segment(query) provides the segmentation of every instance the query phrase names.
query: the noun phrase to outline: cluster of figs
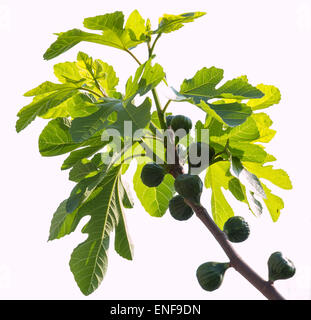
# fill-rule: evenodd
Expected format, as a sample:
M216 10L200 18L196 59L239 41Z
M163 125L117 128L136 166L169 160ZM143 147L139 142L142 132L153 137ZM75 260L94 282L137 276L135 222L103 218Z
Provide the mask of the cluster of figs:
M178 194L171 199L169 203L169 211L173 218L180 221L188 220L193 215L193 211L190 206L187 205L184 200L186 199L199 206L203 187L203 183L198 175L190 174L181 174L176 177L174 184L175 189ZM195 142L190 145L187 151L188 157L189 173L193 167L194 168L203 166L207 167L210 161L215 154L214 149L207 144L202 142ZM168 166L160 164L154 162L150 162L143 166L141 173L141 179L144 184L149 187L156 187L161 184L165 176L169 171ZM175 132L182 128L188 134L192 127L192 123L191 119L183 115L178 115L174 116L170 115L166 117L166 126ZM202 153L208 147L208 159L202 157L198 163L194 163L189 155L196 151L196 156L200 157Z
M190 202L195 205L200 205L200 200L203 188L203 183L199 176L192 174L179 174L175 179L174 186L177 193L169 202L169 211L172 217L179 221L184 221L190 219L194 213L192 209L186 202ZM230 262L220 263L222 262L207 262L202 264L197 268L196 275L198 281L201 287L207 291L213 291L217 289L221 286L226 270L231 267ZM268 258L268 277L270 284L277 280L286 279L293 277L296 270L292 261L287 258L280 252L275 252ZM215 150L207 144L200 142L195 142L188 147L188 159L189 173L192 168L208 166L215 155ZM237 243L245 241L250 236L250 230L249 225L243 217L239 216L233 216L226 221L222 230L226 237L230 242ZM154 162L150 162L145 165L141 172L141 179L144 184L149 187L156 187L161 184L165 176L168 172L167 166L158 164ZM183 115L178 115L174 116L170 115L166 117L167 127L175 131L183 128L188 134L192 127L192 123L191 119ZM202 149L208 147L208 159L202 158L199 163L192 163L190 155L192 150L196 150L197 156L201 155Z

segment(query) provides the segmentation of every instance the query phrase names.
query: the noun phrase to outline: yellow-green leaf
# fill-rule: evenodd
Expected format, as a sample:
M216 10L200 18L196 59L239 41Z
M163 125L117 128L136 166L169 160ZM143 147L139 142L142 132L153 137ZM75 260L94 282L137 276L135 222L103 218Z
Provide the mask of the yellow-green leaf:
M217 162L208 167L205 179L205 184L206 188L211 188L212 193L211 200L211 207L213 218L216 224L222 229L224 224L230 217L234 216L234 212L230 205L227 201L222 191L222 188L229 189L229 184L233 177L227 174L230 166L229 162Z
M268 85L260 84L255 87L265 94L264 95L263 97L259 99L250 99L247 103L247 105L251 107L253 111L267 108L271 106L280 102L281 98L281 94L279 90L279 89L274 86L270 85Z
M288 175L284 170L280 169L274 169L272 165L267 165L265 166L261 164L253 162L243 162L243 166L248 170L256 175L257 177L265 179L271 182L277 186L281 188L289 190L290 189L292 189L292 185L290 179Z
M262 184L263 187L266 195L267 197L264 201L266 205L272 219L275 223L277 221L280 215L281 211L284 207L284 203L282 199L279 197L273 194L269 188L264 184Z
M203 12L187 12L189 13L185 13L178 15L164 14L160 19L159 17L159 22L158 29L152 32L155 34L162 33L169 33L176 30L180 29L184 24L185 23L191 22L200 17L204 16L207 13Z

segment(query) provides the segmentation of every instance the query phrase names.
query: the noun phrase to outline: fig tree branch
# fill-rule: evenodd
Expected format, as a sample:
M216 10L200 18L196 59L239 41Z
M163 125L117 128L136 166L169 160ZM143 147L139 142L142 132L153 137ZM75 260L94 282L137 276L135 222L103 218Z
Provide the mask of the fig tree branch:
M190 206L197 216L203 223L212 234L216 240L222 248L228 257L230 262L230 266L234 268L238 272L245 278L258 290L269 300L285 300L283 296L277 291L271 282L265 280L260 276L240 257L231 244L228 240L224 232L218 227L210 216L205 208L201 205L195 205L190 201L185 199L185 202ZM176 152L176 160L175 165L172 166L170 173L175 179L179 174L183 174L183 169L179 162L178 158L178 154Z
M207 211L203 206L199 206L195 205L189 201L185 200L185 201L193 210L198 218L199 218L212 234L216 240L220 245L228 257L230 261L230 266L234 268L238 272L245 278L258 290L269 300L286 300L282 296L269 281L266 281L259 276L238 254L227 239L225 234L218 227L210 216Z
M271 282L265 280L259 275L240 257L231 244L224 233L215 223L206 210L202 205L197 205L186 199L185 202L190 206L197 216L211 233L222 248L229 259L230 265L246 279L269 300L286 300L275 288ZM164 118L164 113L160 105L158 96L156 90L153 88L152 93L155 102L160 124L162 129L166 129L166 124ZM183 167L180 164L177 151L175 148L175 163L170 166L169 173L175 178L179 175L184 173ZM139 65L140 63L137 58L133 54L129 52ZM149 48L149 59L155 46L155 42L151 51ZM174 143L174 138L173 140L169 143ZM158 40L159 36L155 39Z

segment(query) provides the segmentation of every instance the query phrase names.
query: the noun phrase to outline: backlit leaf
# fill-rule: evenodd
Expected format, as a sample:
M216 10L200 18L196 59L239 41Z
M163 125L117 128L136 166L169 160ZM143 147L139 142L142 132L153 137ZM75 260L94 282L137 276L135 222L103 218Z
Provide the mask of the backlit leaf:
M243 162L243 166L249 170L251 172L255 174L259 177L267 180L279 187L287 190L292 189L292 185L290 179L288 175L284 170L280 169L274 169L272 165L265 165L265 166L258 163L250 162Z
M236 176L240 181L246 188L249 191L258 196L262 198L266 198L266 196L263 189L261 184L260 181L256 175L250 172L246 169L244 167L239 159L235 157L232 157L231 162L231 171L232 175Z
M128 120L131 124L131 134L137 130L145 128L150 120L150 113L151 103L148 97L140 106L136 107L129 102L125 107L122 101L117 99L110 99L106 98L102 102L97 104L99 110L87 117L77 118L72 121L72 125L70 130L73 140L77 142L82 142L88 139L97 132L104 129L114 129L119 130L120 136L124 136L124 122ZM117 113L117 118L109 119L109 117L113 112Z
M261 99L252 99L247 102L247 105L251 107L253 111L267 108L275 104L279 103L281 99L281 95L279 89L274 86L270 85L269 85L260 84L255 87L258 89L265 94L264 95Z
M113 96L116 90L115 88L119 81L112 66L111 66L104 62L99 59L94 60L86 54L79 51L77 59L77 66L79 70L81 77L85 79L86 84L90 85L91 89L95 90L101 88L109 96Z
M104 36L92 33L87 32L77 29L71 29L71 30L64 32L59 33L56 41L52 43L43 56L45 60L49 60L56 57L61 54L67 51L82 41L90 42L105 45L109 44Z
M193 78L189 79L185 79L180 88L180 94L187 98L191 98L195 104L199 104L202 100L206 102L211 99L218 98L252 99L259 98L263 97L263 93L258 89L252 86L247 82L240 78L238 78L228 81L220 87L216 89L216 85L223 79L223 70L214 67L208 68L210 69L204 67L195 74Z
M243 123L252 113L252 109L244 103L241 103L240 100L247 99L255 99L263 97L263 93L258 89L249 84L246 78L241 77L228 81L218 88L215 88L223 78L223 70L213 67L209 68L203 68L196 73L193 78L187 79L184 80L180 88L179 92L175 91L176 97L176 101L188 101L196 105L206 112L210 116L215 118L219 121L231 127L237 126ZM210 102L211 99L235 99L231 102L225 100L221 100Z
M88 18L84 19L84 26L89 29L94 30L102 30L102 37L104 40L106 45L114 47L122 50L126 50L131 49L135 47L139 44L145 41L144 35L146 31L145 23L143 19L140 15L137 10L132 12L127 21L125 27L123 27L124 21L124 16L122 12L118 11L115 12Z
M80 289L84 295L88 295L98 288L106 272L108 261L108 251L110 235L118 223L120 216L120 201L117 189L120 166L111 169L105 176L101 184L101 191L81 209L79 211L80 218L87 215L92 216L84 228L82 232L88 234L88 238L82 243L75 248L71 256L70 263L70 268Z
M208 167L205 179L205 184L206 188L211 188L212 193L211 198L211 207L213 218L218 227L222 229L224 224L230 217L234 216L234 212L230 205L227 201L222 191L222 188L229 189L229 182L233 177L227 174L229 167L229 162L218 162L213 164Z
M72 167L81 160L87 158L88 158L104 147L107 143L108 142L102 142L100 140L98 144L94 144L94 146L88 146L71 152L67 158L64 161L61 168L62 170L66 170Z
M178 15L164 14L159 20L159 24L157 30L156 30L152 32L156 34L161 33L169 33L177 30L184 26L182 25L185 23L191 22L200 17L205 15L207 13L203 12L188 12L190 13L185 13Z
M76 143L73 141L69 132L70 125L70 121L66 118L56 118L58 119L51 120L43 130L39 138L39 150L42 156L54 156L63 154L71 151L79 147L82 144Z
M282 199L279 197L273 194L269 188L264 184L261 185L263 186L266 196L267 194L267 197L264 201L266 205L272 219L275 223L277 221L281 213L281 211L284 207L284 203Z
M37 96L33 99L33 102L22 108L17 114L19 118L16 123L16 128L17 132L19 132L26 128L37 116L43 116L51 109L59 105L71 97L76 93L76 89L67 89L59 91L55 91L51 93L44 94Z

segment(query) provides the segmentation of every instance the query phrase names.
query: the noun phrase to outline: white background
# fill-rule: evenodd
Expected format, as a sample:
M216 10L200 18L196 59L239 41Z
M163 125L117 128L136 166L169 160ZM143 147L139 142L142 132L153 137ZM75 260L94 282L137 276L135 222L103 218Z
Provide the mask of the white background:
M277 192L286 202L278 223L273 223L266 210L259 220L252 216L244 205L234 204L236 214L246 217L251 227L251 235L248 241L236 245L237 249L255 270L266 278L267 274L266 261L271 253L280 250L295 262L298 271L293 279L276 282L276 286L287 299L310 299L310 182L310 69L311 2L297 0L223 1L156 1L63 1L1 1L0 10L1 60L1 105L0 130L2 141L1 149L0 218L0 299L237 299L263 299L265 298L234 270L228 269L222 288L212 293L202 291L196 280L195 271L200 264L207 261L226 261L226 257L216 242L195 216L186 223L175 222L168 214L161 218L153 218L144 212L137 199L135 208L127 211L128 227L135 246L134 262L126 261L110 250L108 272L99 289L89 297L84 297L76 285L68 265L71 252L86 236L79 232L87 218L83 220L75 233L60 240L47 242L50 220L59 203L68 196L73 185L67 178L68 172L60 172L60 166L65 157L42 158L38 152L37 138L47 121L38 120L20 134L15 133L16 112L30 101L22 94L46 80L55 81L51 67L58 62L75 60L77 52L81 50L114 66L122 89L129 74L133 74L137 66L131 57L116 49L92 44L83 43L49 62L43 60L42 55L56 37L52 34L76 27L83 29L83 18L120 10L127 15L137 8L144 18L150 17L155 29L158 17L165 13L177 14L192 11L206 11L207 15L177 31L162 37L156 51L158 60L164 67L170 84L178 88L183 79L191 77L202 67L216 66L224 69L226 80L246 73L251 84L262 83L276 85L282 92L282 101L268 112L278 133L267 149L277 157L276 167L285 168L292 179L294 190ZM203 114L189 104L171 104L170 110L191 116L195 119L203 119ZM144 61L146 48L133 50ZM205 193L201 200L209 207L209 195Z

